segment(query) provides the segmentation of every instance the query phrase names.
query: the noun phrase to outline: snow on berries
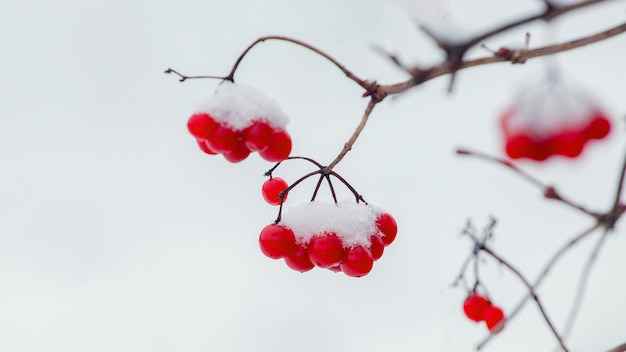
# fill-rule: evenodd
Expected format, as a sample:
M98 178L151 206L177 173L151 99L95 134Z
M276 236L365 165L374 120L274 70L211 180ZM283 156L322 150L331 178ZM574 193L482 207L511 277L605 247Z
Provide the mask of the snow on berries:
M385 247L392 243L396 236L397 230L396 222L391 215L378 208L368 204L349 202L330 203L314 201L298 205L283 212L280 223L267 225L262 231L259 240L262 252L268 257L275 259L284 258L285 262L291 269L302 272L312 270L315 266L337 272L341 272L352 277L361 277L366 275L372 270L374 262L382 256Z
M217 89L212 97L198 107L195 113L188 119L188 129L191 135L195 138L200 149L210 155L222 154L228 161L236 163L245 159L253 152L258 152L261 157L268 161L275 162L283 160L289 156L292 146L291 136L284 130L289 120L287 116L275 102L253 87L238 84L228 81L223 81Z
M503 311L500 307L494 305L485 297L477 293L471 293L465 300L463 304L463 310L467 318L475 322L484 322L489 331L493 333L497 333L504 327L505 317Z
M602 139L608 135L611 129L611 123L608 116L586 92L567 88L559 78L552 77L552 81L533 87L527 87L519 92L517 99L500 117L500 126L504 136L506 154L511 158L516 159L524 158L538 161L542 161L558 155L570 158L574 158L580 155L589 141L596 139Z

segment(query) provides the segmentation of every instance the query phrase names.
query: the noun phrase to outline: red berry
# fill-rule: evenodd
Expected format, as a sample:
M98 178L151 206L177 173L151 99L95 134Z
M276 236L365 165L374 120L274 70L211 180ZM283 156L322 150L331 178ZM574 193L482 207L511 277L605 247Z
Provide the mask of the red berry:
M296 271L303 272L309 271L309 270L313 269L315 265L310 261L307 249L304 245L297 244L294 252L290 255L285 257L285 263L292 269Z
M218 153L212 150L207 144L206 140L202 139L196 139L198 146L203 152L210 155L214 155L218 154Z
M273 224L269 224L261 232L259 239L259 244L262 252L268 257L274 259L279 259L288 256L293 255L296 249L295 237L293 231L289 228Z
M237 144L235 148L232 150L223 154L226 160L227 160L233 163L237 163L244 160L248 157L251 152L241 140L237 143Z
M288 184L285 180L281 178L275 177L265 181L262 186L262 193L263 197L268 204L273 205L279 205L281 202L280 193L288 188ZM288 193L285 193L282 200L284 202L287 198Z
M252 151L259 151L264 149L269 146L272 140L272 129L266 122L262 121L256 121L242 132L242 136L246 146Z
M310 260L317 266L321 268L328 268L336 265L341 261L343 254L343 246L341 241L335 233L327 233L313 238L312 238L308 248Z
M292 147L292 143L291 139L289 135L286 131L282 130L273 130L272 136L270 144L264 149L259 151L260 156L264 159L271 162L276 162L281 161L287 158L291 152Z
M376 225L379 230L383 235L381 239L386 247L393 242L396 237L397 231L397 225L395 220L389 213L384 213L379 215L376 221Z
M207 140L209 147L216 152L221 153L227 153L235 149L239 141L239 134L231 129L229 126L223 125L219 125L212 134Z
M595 114L591 122L587 128L586 128L584 133L587 138L599 139L603 138L609 134L611 128L611 124L608 119L602 112L598 111Z
M373 259L373 260L377 260L382 257L384 250L384 243L381 237L382 236L375 235L371 235L370 240L371 244L369 249L372 255Z
M510 158L514 159L526 157L531 153L534 146L532 139L530 137L523 135L517 135L515 136L507 137L505 149L506 153Z
M341 272L341 268L340 264L337 264L337 265L330 267L327 268L327 269L336 273L339 272Z
M362 246L356 246L348 249L344 252L341 262L341 270L347 275L353 277L361 277L366 275L373 269L373 258L371 252L366 248Z
M478 294L474 293L468 296L465 300L463 304L463 310L465 314L469 319L474 321L479 322L485 319L485 313L487 309L491 306L491 303L484 297Z
M211 116L205 113L196 113L191 116L188 121L187 126L190 133L195 137L201 139L208 139L212 134L218 126Z
M484 316L484 320L490 332L495 333L499 332L504 326L505 321L504 316L502 309L496 306L490 305L486 310Z
M569 157L575 157L581 154L585 143L586 142L584 138L583 134L571 130L569 131L565 131L558 135L554 137L555 150L552 152L555 154L561 155Z

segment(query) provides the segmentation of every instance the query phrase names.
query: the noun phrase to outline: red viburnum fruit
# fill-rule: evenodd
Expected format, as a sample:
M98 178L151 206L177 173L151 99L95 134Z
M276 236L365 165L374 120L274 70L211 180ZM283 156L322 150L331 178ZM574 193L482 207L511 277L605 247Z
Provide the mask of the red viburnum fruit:
M384 250L384 243L381 237L381 236L376 235L372 235L371 237L370 235L370 247L369 249L372 255L374 261L377 260L382 257Z
M343 271L341 269L341 268L340 264L339 264L326 268L329 270L335 272L335 273Z
M572 89L561 82L563 78L559 75L558 79L552 79L541 85L527 88L517 93L514 103L500 116L500 127L504 136L505 153L512 159L529 159L537 161L543 161L554 156L564 156L570 158L575 158L582 154L585 147L591 140L604 138L610 133L611 123L609 119L589 94L579 89Z
M233 130L228 126L224 125L219 125L214 131L211 136L207 139L207 143L210 148L216 152L224 154L229 152L235 149L239 142L239 134Z
M271 162L278 162L283 160L287 158L291 152L292 147L292 143L291 138L287 132L283 130L273 130L271 140L268 146L264 149L259 151L260 156L264 159Z
M501 308L491 305L485 310L484 316L484 320L489 331L493 333L496 333L502 330L504 326L505 320L504 314Z
M266 122L262 121L256 121L242 131L242 136L245 143L246 147L252 151L260 151L268 147L272 140L272 136L273 130Z
M594 114L592 120L584 130L585 137L589 139L601 139L605 137L609 134L611 129L611 125L610 121L606 115L602 111L598 110Z
M318 236L312 238L308 247L310 261L320 268L328 268L337 265L341 261L343 254L343 246L339 237L334 233L325 233L325 234Z
M208 139L212 134L218 126L218 123L209 115L205 113L196 113L191 116L188 120L187 126L189 131L195 138L200 139Z
M267 180L263 183L262 188L262 194L264 199L268 204L273 205L279 205L281 202L280 193L288 188L287 182L283 179L278 177L274 177ZM288 193L284 193L282 201L284 202L287 198Z
M237 163L244 160L248 157L251 152L241 140L239 140L236 146L231 150L230 151L223 154L226 160L233 163Z
M388 213L384 213L379 215L376 221L376 225L379 230L383 235L381 239L386 247L393 242L396 237L397 231L397 225L395 219Z
M198 146L203 152L210 155L214 155L218 154L218 153L212 150L208 145L205 139L196 139Z
M290 255L285 257L285 263L293 270L301 272L305 272L313 269L315 265L311 261L306 247L300 244L297 244L294 252Z
M485 314L487 310L492 304L484 297L476 293L471 293L465 300L463 304L463 310L466 316L471 320L477 322L483 321L485 318Z
M295 237L293 231L289 228L273 224L265 226L261 232L259 239L259 244L262 252L268 257L274 259L279 259L288 256L293 255L296 249Z
M347 275L353 277L361 277L366 275L373 269L373 258L371 252L366 248L362 246L355 246L345 250L340 265L342 271Z

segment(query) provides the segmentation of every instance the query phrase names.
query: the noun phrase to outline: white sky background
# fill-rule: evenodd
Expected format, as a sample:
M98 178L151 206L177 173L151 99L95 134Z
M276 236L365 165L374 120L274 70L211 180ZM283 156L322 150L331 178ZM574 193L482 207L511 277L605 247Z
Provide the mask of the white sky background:
M354 149L336 169L372 203L389 211L399 223L399 235L367 277L356 279L317 268L301 275L263 256L257 245L259 231L276 217L276 209L265 204L260 193L264 172L272 166L255 154L238 165L201 153L186 130L186 120L196 105L212 93L217 81L191 81L181 84L161 72L169 66L189 74L225 75L240 52L259 35L278 34L302 39L330 53L358 75L390 84L406 77L371 48L379 45L410 63L432 63L441 56L398 7L375 0L257 1L3 1L0 5L1 80L0 98L0 351L395 351L469 351L486 333L485 327L465 320L460 309L465 292L449 287L472 245L457 234L470 217L480 229L492 214L498 218L495 248L533 278L559 245L592 223L561 205L542 200L540 192L505 170L482 162L456 157L452 151L459 145L501 154L497 117L524 78L536 78L543 72L545 60L534 60L525 65L499 64L460 72L454 94L446 94L447 79L439 79L379 105ZM356 126L366 104L359 88L323 59L288 43L268 42L257 47L243 62L236 80L254 86L276 99L290 116L295 155L307 155L325 164L334 158ZM524 167L585 205L603 212L612 200L624 147L624 95L623 58L626 53L626 35L558 56L562 68L602 100L616 125L610 140L592 144L578 161L554 160L545 165L522 163ZM570 344L577 351L600 351L626 341L626 285L623 278L625 240L621 226L608 242L596 265ZM528 29L537 45L553 38L569 39L624 22L624 1L617 1L560 21L556 33L537 23L488 42L491 47L520 42ZM443 10L469 28L483 28L538 9L538 1L446 0ZM564 260L539 293L558 326L563 327L578 276L593 241L588 241ZM555 342L534 306L530 305L488 346L490 351L550 350ZM481 271L494 300L508 312L526 291L511 275L491 262ZM292 161L277 173L291 182L310 169ZM305 201L313 190L312 181L291 192L288 203ZM472 56L489 54L477 49Z

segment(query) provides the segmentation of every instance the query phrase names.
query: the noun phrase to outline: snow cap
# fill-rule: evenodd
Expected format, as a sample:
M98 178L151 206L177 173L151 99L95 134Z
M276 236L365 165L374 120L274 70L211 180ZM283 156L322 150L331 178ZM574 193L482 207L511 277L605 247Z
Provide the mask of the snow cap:
M272 127L276 129L284 129L289 121L288 117L274 100L268 97L259 90L250 86L238 84L225 80L217 88L214 95L198 106L195 112L203 112L209 114L215 121L223 123L227 125L236 131L242 130L249 126L255 121L265 121Z
M280 225L286 226L292 229L298 243L308 243L313 236L334 232L340 238L345 248L360 245L370 247L370 235L381 235L376 225L376 218L385 211L374 206L348 201L333 203L316 201L301 204L283 211Z

